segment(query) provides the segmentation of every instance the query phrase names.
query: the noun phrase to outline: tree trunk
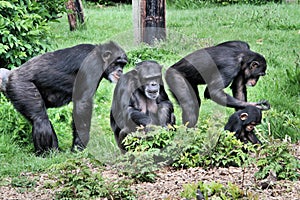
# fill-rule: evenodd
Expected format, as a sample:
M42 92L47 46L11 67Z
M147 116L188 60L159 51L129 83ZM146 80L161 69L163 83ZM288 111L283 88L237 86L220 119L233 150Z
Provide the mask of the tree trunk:
M84 23L84 19L83 8L81 0L77 0L73 1L74 0L68 0L67 4L66 2L66 7L68 11L68 14L67 14L70 27L70 31L72 31L76 30L77 26L77 17L79 21L82 25Z
M132 4L133 6L133 10L135 34L136 41L139 43L144 42L151 45L158 41L166 39L166 24L165 15L166 7L165 0L133 0Z

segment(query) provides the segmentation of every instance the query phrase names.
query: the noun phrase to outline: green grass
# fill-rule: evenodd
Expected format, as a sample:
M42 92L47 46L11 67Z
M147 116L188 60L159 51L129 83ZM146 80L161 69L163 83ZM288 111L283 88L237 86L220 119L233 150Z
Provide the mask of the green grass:
M264 113L264 124L259 127L264 137L268 136L268 123L271 123L271 132L275 137L283 138L289 134L294 141L299 140L300 120L300 96L299 85L291 83L286 74L286 70L294 71L296 67L297 57L300 53L300 8L299 4L285 5L268 4L263 6L237 5L222 7L185 10L176 10L172 8L167 8L168 41L155 47L151 48L135 45L133 36L132 9L130 5L104 8L85 8L86 24L76 31L70 33L66 15L62 17L59 23L51 24L52 34L52 49L54 50L71 46L81 43L100 43L110 40L116 40L128 53L131 64L126 71L137 61L147 59L155 59L166 68L177 61L183 56L199 48L229 40L243 40L248 42L253 50L263 54L266 58L268 63L267 76L261 78L256 87L248 89L249 101L257 101L265 98L271 103L272 109ZM0 179L7 176L16 177L19 173L30 171L37 172L46 170L54 164L62 162L77 155L69 152L72 140L72 133L70 123L72 105L57 109L51 109L50 116L58 135L60 147L63 151L44 158L34 156L32 143L20 143L21 138L12 131L18 128L18 124L11 122L7 129L0 129ZM89 144L87 151L103 162L109 162L113 160L120 154L115 142L109 123L109 113L114 85L104 80L100 85L96 94L91 133L92 140ZM25 120L13 110L9 102L1 103L0 114L1 126L8 126L6 122L8 113L12 113L12 121L27 124ZM216 104L208 100L203 100L200 116L199 125L215 112ZM175 104L177 122L180 123L180 108ZM30 126L27 135L23 133L25 140L30 141ZM234 110L225 108L227 114L223 118L228 117ZM200 92L202 100L204 95ZM204 87L200 86L202 92Z

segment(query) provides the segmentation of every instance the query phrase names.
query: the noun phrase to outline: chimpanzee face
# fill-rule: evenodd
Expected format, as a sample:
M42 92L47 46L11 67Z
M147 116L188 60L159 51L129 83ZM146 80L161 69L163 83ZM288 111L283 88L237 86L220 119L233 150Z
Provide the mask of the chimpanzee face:
M246 125L245 129L247 132L251 132L255 127L257 125L256 122L250 122L250 123Z
M143 91L146 97L153 100L157 99L160 93L160 84L162 84L162 72L161 74L162 67L157 63L153 61L148 61L146 65L145 64L142 66L137 66L136 69L138 78Z
M260 76L263 76L267 73L265 73L266 69L266 62L263 58L261 61L252 61L249 65L245 70L244 73L247 87L248 86L255 86Z
M124 67L127 63L127 57L120 57L105 70L104 74L104 78L105 78L111 82L113 83L117 83L117 82L122 74L123 74L123 69Z
M159 78L154 77L147 80L142 81L144 82L142 88L143 86L144 92L146 97L153 100L157 99L158 95L159 97L160 89L160 85Z

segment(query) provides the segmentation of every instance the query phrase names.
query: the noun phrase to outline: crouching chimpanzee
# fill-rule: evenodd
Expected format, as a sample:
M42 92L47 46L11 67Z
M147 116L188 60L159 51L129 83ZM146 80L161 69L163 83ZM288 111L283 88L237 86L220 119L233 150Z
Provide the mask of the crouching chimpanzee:
M254 127L259 124L261 123L262 115L262 113L260 109L254 106L247 106L247 107L243 109L236 112L230 116L228 121L226 125L225 126L225 130L232 131L230 132L235 132L235 136L240 140L245 143L248 143L249 140L252 144L262 144L261 142L256 136L254 132Z
M159 125L166 128L168 124L173 125L175 124L175 117L172 103L170 102L163 85L162 74L161 72L162 68L156 61L144 61L137 64L136 68L128 72L122 76L115 87L111 110L110 121L112 130L113 130L117 144L123 153L127 152L122 142L128 133L136 131L138 126L143 126L147 128L148 125Z
M127 61L127 57L123 49L113 42L109 42L101 45L82 44L72 47L46 53L42 55L34 57L16 69L9 72L6 70L1 70L0 79L2 80L1 89L10 100L16 109L30 121L32 125L32 134L35 148L37 155L51 149L58 149L58 142L56 134L50 121L47 114L47 108L59 107L73 101L73 140L72 151L75 147L81 149L85 148L88 143L92 110L93 96L99 84L103 77L113 82L117 82L122 73L123 68Z
M264 76L267 67L265 58L261 55L250 50L249 46L246 42L240 41L228 41L214 46L198 50L186 56L169 68L166 72L166 81L175 97L182 109L182 121L185 125L188 121L188 127L192 127L196 125L198 118L201 101L197 86L201 84L207 84L203 97L211 99L221 105L238 109L242 109L248 106L255 106L261 109L269 109L269 105L267 101L257 102L247 102L246 85L251 86L255 86L260 76ZM230 85L233 93L233 97L224 92L224 89Z

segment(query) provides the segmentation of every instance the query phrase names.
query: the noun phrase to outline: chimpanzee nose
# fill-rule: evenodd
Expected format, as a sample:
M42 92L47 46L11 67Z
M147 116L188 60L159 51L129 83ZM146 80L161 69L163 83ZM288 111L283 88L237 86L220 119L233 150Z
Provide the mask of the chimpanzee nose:
M123 70L121 69L119 69L117 70L118 74L122 74L123 72Z

